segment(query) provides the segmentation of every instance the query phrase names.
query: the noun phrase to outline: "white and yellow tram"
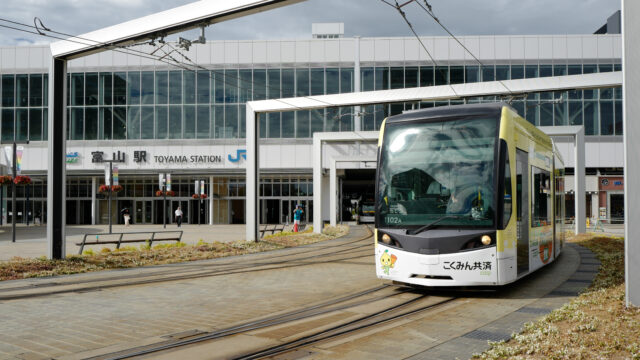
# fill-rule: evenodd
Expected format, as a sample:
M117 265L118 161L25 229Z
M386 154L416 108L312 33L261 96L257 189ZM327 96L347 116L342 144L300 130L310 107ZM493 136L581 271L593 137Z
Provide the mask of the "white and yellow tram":
M418 110L390 117L383 123L378 144L378 164L376 177L375 234L376 273L379 278L403 283L427 286L454 286L499 285L510 283L548 264L557 258L564 244L564 172L562 160L549 137L520 116L507 104L476 104Z

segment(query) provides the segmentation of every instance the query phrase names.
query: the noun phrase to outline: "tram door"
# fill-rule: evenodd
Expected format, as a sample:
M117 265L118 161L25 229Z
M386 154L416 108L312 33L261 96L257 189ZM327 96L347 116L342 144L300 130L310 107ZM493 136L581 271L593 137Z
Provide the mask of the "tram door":
M516 184L517 214L517 272L518 276L529 272L529 196L528 153L517 149L516 160Z

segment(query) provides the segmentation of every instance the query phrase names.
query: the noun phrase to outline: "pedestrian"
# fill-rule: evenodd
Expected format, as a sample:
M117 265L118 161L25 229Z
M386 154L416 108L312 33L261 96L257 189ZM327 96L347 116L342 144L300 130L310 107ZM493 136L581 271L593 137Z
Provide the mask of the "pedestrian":
M294 232L298 232L301 219L301 217L304 212L301 205L299 204L297 204L295 209L293 213L294 223Z
M127 228L130 224L130 216L129 209L127 208L123 208L122 212L125 226L127 226Z
M181 227L183 213L180 208L179 205L175 211L175 220L177 224L177 227Z

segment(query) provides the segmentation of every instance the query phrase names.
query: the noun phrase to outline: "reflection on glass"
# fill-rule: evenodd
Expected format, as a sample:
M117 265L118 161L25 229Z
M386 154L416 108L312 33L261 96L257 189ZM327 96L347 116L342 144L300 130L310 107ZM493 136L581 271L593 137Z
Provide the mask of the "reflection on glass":
M415 123L410 125L390 124L385 130L381 159L378 189L379 208L376 215L381 226L392 226L422 225L447 215L456 215L439 222L444 226L489 226L493 224L494 215L494 149L496 138L497 119L485 118L453 120L443 122Z

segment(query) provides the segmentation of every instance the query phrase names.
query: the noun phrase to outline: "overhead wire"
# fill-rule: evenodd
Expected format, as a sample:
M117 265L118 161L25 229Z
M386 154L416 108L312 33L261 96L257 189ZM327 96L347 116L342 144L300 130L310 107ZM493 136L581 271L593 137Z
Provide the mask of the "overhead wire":
M229 82L227 78L234 79L254 85L254 82L238 77L231 76L225 73L204 67L194 62L190 58L168 43L162 42L170 47L172 51L167 53L160 46L150 54L139 50L132 49L129 47L147 44L146 42L124 46L111 44L90 39L79 36L53 30L46 27L38 17L34 17L34 25L26 24L3 18L0 18L0 20L9 23L31 29L36 29L36 31L0 24L1 27L41 36L74 43L87 46L103 46L112 51L154 60L191 72L197 73L197 71L188 67L188 65L176 59L170 54L176 52L196 67L211 73L223 74L223 79L214 79L217 81L221 80L227 85L232 86L240 90L244 90L248 91L253 95L254 93L253 88L249 89ZM326 102L316 98L308 96L300 96L311 100L316 101L337 109L343 108L341 106ZM293 108L288 111L305 109L280 99L266 99L280 102L287 106ZM51 33L67 36L68 38L56 36L42 32L40 28ZM165 56L160 56L152 55L158 50L164 52ZM348 114L338 114L329 121L338 119ZM267 89L276 89L266 84L265 85ZM165 57L169 58L170 61L165 60ZM209 73L209 78L213 79ZM39 27L37 22L41 23Z

